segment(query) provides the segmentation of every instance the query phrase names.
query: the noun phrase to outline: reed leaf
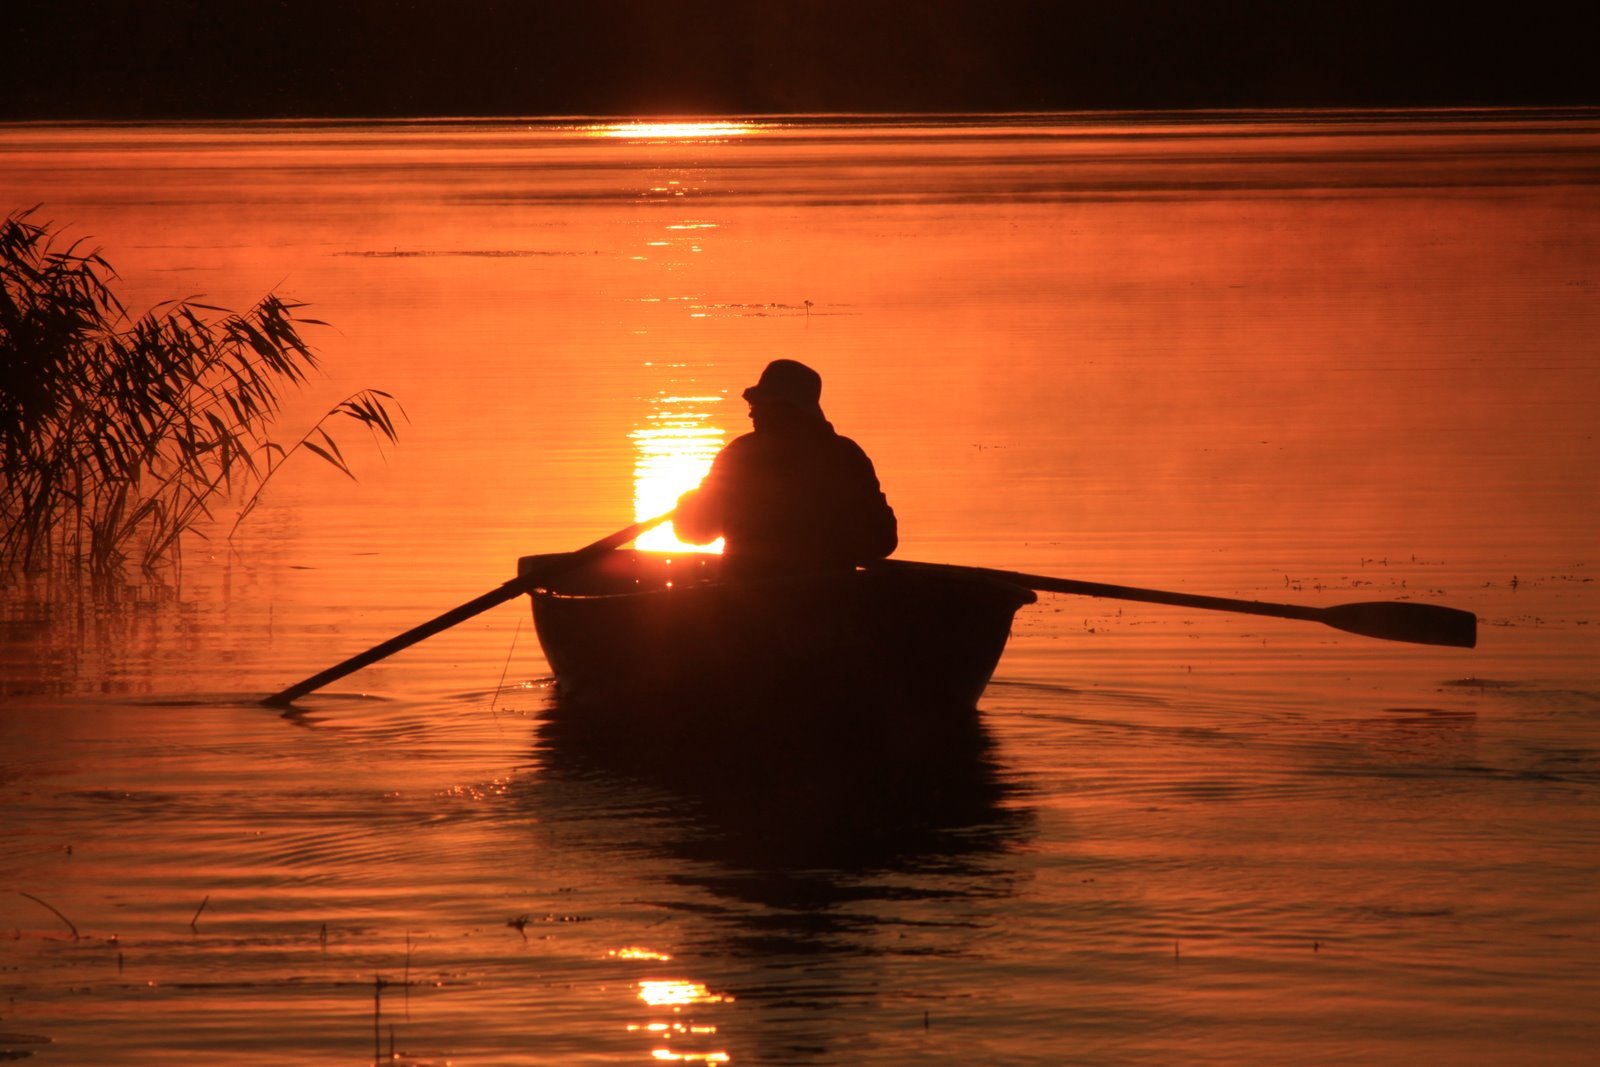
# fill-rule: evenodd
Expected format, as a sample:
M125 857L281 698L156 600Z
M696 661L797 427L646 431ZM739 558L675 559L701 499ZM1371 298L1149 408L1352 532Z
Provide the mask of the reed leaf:
M299 331L322 322L296 316L304 305L270 294L243 314L195 299L165 302L132 320L111 287L116 272L83 238L60 249L49 224L35 222L35 208L14 213L0 224L0 394L0 570L9 575L64 565L106 579L134 557L147 570L177 561L185 535L202 536L215 507L241 490L247 493L233 528L257 506L268 480L301 447L353 478L353 469L326 425L335 416L351 417L390 443L398 439L387 392L363 390L335 406L288 449L269 436L286 387L303 385L320 364Z

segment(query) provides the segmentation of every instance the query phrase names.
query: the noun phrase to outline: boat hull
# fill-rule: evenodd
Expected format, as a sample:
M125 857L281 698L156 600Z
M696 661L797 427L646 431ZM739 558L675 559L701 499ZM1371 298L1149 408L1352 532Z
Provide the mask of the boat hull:
M531 594L536 630L555 675L560 706L624 710L637 720L660 716L681 724L683 710L732 715L779 705L817 715L871 711L876 719L902 714L924 725L933 709L971 715L1004 649L1016 610L1036 598L1028 588L947 569L933 571L887 562L846 572L746 581L720 581L718 557L628 551L553 577ZM539 574L541 556L522 560L523 574Z

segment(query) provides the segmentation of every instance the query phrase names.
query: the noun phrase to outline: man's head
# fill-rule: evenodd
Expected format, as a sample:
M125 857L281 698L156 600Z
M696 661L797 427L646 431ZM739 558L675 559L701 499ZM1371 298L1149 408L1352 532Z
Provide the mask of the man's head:
M794 360L778 359L769 363L763 371L757 383L744 391L743 396L751 406L753 415L758 411L782 411L787 414L820 418L822 414L820 406L821 379L819 374L809 367Z

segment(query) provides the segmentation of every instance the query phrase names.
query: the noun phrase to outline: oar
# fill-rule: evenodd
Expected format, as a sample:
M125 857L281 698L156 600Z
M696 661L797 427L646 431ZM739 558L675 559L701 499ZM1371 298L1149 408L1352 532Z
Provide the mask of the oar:
M1344 631L1378 639L1467 648L1476 645L1477 618L1473 613L1453 608L1405 601L1361 602L1321 608L1188 594L1067 579L997 569L895 561L885 561L902 567L943 569L991 577L1041 591L1152 603L1317 622Z
M352 672L430 637L528 591L540 582L554 575L618 548L672 517L672 511L632 525L570 553L546 556L539 572L510 579L494 589L435 618L320 672L265 699L264 705L283 706Z

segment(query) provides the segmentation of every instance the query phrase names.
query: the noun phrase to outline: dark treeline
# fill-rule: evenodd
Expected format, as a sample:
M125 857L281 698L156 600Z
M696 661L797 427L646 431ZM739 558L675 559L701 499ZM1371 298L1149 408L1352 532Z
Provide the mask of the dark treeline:
M681 2L492 0L422 3L393 0L288 0L234 5L202 0L26 0L7 9L7 53L0 67L0 119L148 120L182 118L459 116L1068 110L1211 107L1589 105L1600 103L1587 38L1570 14L1464 5L1123 0L1115 4L1046 0L758 0Z

